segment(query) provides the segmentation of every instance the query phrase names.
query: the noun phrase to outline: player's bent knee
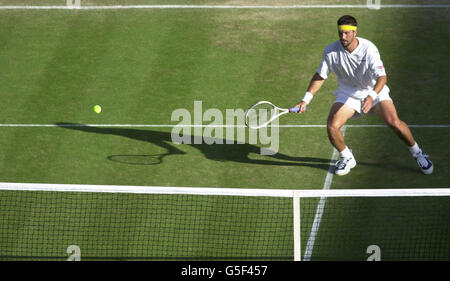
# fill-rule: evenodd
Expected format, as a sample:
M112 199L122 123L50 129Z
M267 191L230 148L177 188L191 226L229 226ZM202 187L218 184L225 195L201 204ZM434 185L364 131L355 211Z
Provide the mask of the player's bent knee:
M396 118L390 118L386 120L386 124L391 128L396 129L398 129L402 127L403 123L400 119Z
M340 131L341 127L343 126L335 123L328 123L327 125L327 129L329 132L333 132Z

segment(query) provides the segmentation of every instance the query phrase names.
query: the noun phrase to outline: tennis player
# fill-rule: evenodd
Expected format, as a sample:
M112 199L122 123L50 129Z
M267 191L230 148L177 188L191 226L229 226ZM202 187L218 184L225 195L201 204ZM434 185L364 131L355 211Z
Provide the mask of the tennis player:
M310 83L304 98L295 106L300 108L299 114L305 112L307 106L332 71L337 75L338 87L335 93L336 99L329 113L327 125L328 136L331 143L340 153L340 160L336 162L335 175L347 175L357 162L351 150L346 146L343 135L340 129L350 118L357 118L363 113L374 113L380 116L384 121L407 145L412 155L416 160L423 173L427 175L433 173L433 165L428 156L421 149L415 140L408 126L398 117L396 109L391 98L390 98L386 72L377 47L368 40L357 36L358 32L356 19L348 14L338 19L338 28L339 40L327 46L323 54L322 60Z

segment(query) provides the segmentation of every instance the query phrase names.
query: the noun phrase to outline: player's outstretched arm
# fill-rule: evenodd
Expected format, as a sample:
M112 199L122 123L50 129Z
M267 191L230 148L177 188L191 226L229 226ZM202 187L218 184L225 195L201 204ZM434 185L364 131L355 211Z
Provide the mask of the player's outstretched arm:
M294 106L300 108L299 113L301 113L305 112L307 104L308 105L309 104L313 97L319 90L322 86L325 80L324 78L323 78L316 72L312 78L309 85L306 93L302 100L297 104Z

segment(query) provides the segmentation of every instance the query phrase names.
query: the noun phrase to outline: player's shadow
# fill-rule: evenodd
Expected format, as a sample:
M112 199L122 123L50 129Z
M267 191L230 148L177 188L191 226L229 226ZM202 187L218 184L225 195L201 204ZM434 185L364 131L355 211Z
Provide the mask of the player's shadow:
M272 155L266 155L260 159L254 159L250 158L250 154L261 154L261 148L251 144L226 144L226 139L208 139L215 142L224 144L207 144L204 139L201 144L194 144L191 136L192 144L185 144L197 149L208 159L216 161L229 161L252 164L265 165L292 166L304 166L327 170L329 169L330 163L329 159L310 157L296 157L280 153ZM151 143L165 149L166 153L155 155L114 155L108 156L108 160L130 164L149 165L162 163L164 157L174 155L183 155L187 153L180 149L182 145L173 144L171 133L151 130L124 128L98 127L81 124L69 123L56 123L56 125L62 128L81 131L90 133L114 135Z

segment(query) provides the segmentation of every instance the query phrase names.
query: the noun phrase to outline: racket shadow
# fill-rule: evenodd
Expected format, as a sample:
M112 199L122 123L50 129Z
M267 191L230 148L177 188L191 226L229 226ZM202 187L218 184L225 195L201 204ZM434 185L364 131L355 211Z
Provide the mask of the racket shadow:
M160 164L163 162L163 158L168 155L171 155L166 153L161 153L163 154L155 154L147 155L149 154L141 155L129 154L111 155L107 157L108 160L125 164L136 165L155 165Z
M329 159L310 157L300 157L287 155L282 153L278 153L273 155L266 155L258 159L251 158L252 154L260 155L261 148L255 145L246 143L242 144L226 144L226 139L209 138L206 142L210 143L215 142L224 144L208 144L204 141L200 144L182 144L193 147L202 153L207 159L217 161L228 161L251 164L263 165L286 166L301 166L317 168L328 171L330 162ZM55 123L58 127L90 133L120 136L140 141L147 142L165 149L167 152L157 155L111 155L106 158L111 161L135 165L149 165L162 164L165 157L175 155L183 155L187 153L180 149L182 146L173 143L171 133L151 130L147 130L131 128L103 127L99 127L73 123ZM195 138L190 136L192 141Z

